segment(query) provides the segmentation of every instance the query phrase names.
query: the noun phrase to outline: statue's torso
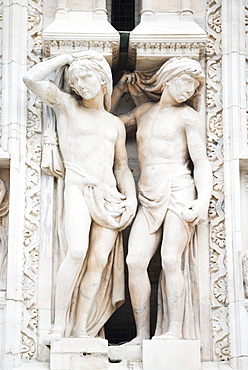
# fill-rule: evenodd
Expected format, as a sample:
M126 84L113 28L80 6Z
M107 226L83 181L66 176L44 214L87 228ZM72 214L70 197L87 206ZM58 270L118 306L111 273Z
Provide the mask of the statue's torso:
M184 107L166 107L161 109L158 104L155 105L141 116L138 122L137 139L139 163L141 171L141 175L140 182L146 185L152 185L156 181L163 181L164 176L172 176L183 166L187 163L189 157L186 134L184 125L183 112Z
M98 181L103 182L111 186L115 186L116 182L113 173L113 169L115 146L118 134L118 129L115 120L116 118L106 111L100 111L88 109L74 102L65 112L58 112L58 132L60 148L64 161L72 164L79 169L82 169L82 173L95 177Z

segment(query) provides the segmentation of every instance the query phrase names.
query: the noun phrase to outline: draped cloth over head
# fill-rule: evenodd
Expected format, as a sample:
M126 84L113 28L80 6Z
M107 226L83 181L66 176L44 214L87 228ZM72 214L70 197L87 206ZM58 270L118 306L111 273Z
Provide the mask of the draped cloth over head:
M188 74L195 78L199 81L199 85L194 94L186 103L199 112L200 106L200 97L202 89L204 85L204 75L200 64L196 60L186 57L172 57L160 67L159 70L155 70L143 72L139 71L134 72L136 78L135 80L135 84L128 84L128 88L131 95L135 93L140 93L147 96L147 100L155 101L155 102L159 101L165 84L172 79L184 73Z

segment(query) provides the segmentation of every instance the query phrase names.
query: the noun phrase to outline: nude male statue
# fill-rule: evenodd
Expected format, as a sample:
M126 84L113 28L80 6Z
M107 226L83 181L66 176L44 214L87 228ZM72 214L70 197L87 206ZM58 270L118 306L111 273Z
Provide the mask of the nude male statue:
M83 265L87 264L80 287L80 312L76 312L77 317L74 337L88 337L87 321L93 306L100 303L94 301L100 285L103 271L107 264L109 256L114 247L118 232L129 224L134 216L136 209L136 196L133 178L127 164L127 155L125 147L125 128L121 120L109 113L112 84L112 77L109 65L101 54L93 51L79 52L73 56L68 54L60 55L36 65L27 72L23 80L28 88L44 102L55 110L57 118L57 127L60 149L65 169L64 208L65 212L65 235L68 247L68 252L58 271L55 299L55 320L50 339L59 339L65 335L68 312L74 289ZM53 82L45 80L50 73L68 64L69 85L72 91L68 93L60 90Z
M204 76L199 63L189 58L170 58L148 82L139 77L139 84L133 97L137 107L128 114L120 115L128 130L137 126L137 132L138 160L141 173L138 186L140 206L132 227L129 239L127 262L129 274L129 287L131 299L137 330L137 336L128 344L141 344L142 340L150 338L150 295L151 289L147 269L150 261L161 242L161 250L162 270L159 289L160 303L158 309L158 319L155 338L172 339L196 339L189 334L191 323L185 323L185 300L187 294L184 274L182 266L194 233L195 227L207 219L207 214L212 188L212 172L206 153L204 123L199 113L185 102L194 98L203 84ZM116 86L113 94L112 103L115 107L122 93L129 90L132 94L134 75L125 75ZM158 104L147 100L142 93L142 88L144 93L152 94L161 93L161 97ZM190 160L194 165L193 176L189 167Z

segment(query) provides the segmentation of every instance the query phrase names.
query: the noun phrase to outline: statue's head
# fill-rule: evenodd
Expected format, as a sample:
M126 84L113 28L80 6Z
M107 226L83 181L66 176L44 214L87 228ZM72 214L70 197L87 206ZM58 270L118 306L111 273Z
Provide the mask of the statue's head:
M175 80L183 75L188 75L196 81L196 88L193 94L190 98L190 103L197 111L199 108L199 97L201 92L204 85L204 81L205 77L199 62L195 60L188 57L173 57L163 64L150 80L151 86L149 91L156 93L162 93L165 87L171 80Z
M204 85L204 79L205 77L203 72L201 66L198 61L195 60L188 57L173 57L163 64L160 68L156 73L156 82L154 83L159 89L164 87L167 82L174 78L179 76L184 73L188 74L199 82L199 87Z
M73 91L77 93L76 89L74 88L74 84L77 76L82 72L85 76L85 71L90 71L89 76L91 76L91 80L94 84L94 77L96 82L94 86L90 86L93 88L97 88L97 80L99 81L100 85L104 92L104 105L106 110L109 111L111 105L112 83L112 75L110 67L108 63L104 57L100 53L93 51L80 52L80 56L76 60L72 62L68 70L68 80L69 84Z

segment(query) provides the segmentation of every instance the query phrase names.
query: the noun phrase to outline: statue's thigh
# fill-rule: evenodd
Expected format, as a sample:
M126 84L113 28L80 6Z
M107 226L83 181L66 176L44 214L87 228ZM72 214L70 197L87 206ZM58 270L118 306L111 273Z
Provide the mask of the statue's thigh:
M75 186L69 186L65 189L64 200L65 224L65 231L69 249L73 248L77 248L77 245L81 249L87 249L89 242L89 235L91 224L91 219L88 208L82 190Z
M92 223L90 235L89 261L93 260L104 260L108 258L109 254L113 248L118 234L118 230L116 230L105 228L99 225L95 222L93 221Z
M128 249L127 264L131 265L136 263L140 265L143 264L148 265L152 257L156 251L160 242L162 232L161 227L157 232L150 234L149 226L141 207L140 207L131 229L128 245Z
M180 217L173 212L168 210L166 214L163 226L163 235L161 249L161 253L162 257L165 253L170 253L182 255L183 252L187 245L189 236L189 232L186 227L187 227L180 218Z

